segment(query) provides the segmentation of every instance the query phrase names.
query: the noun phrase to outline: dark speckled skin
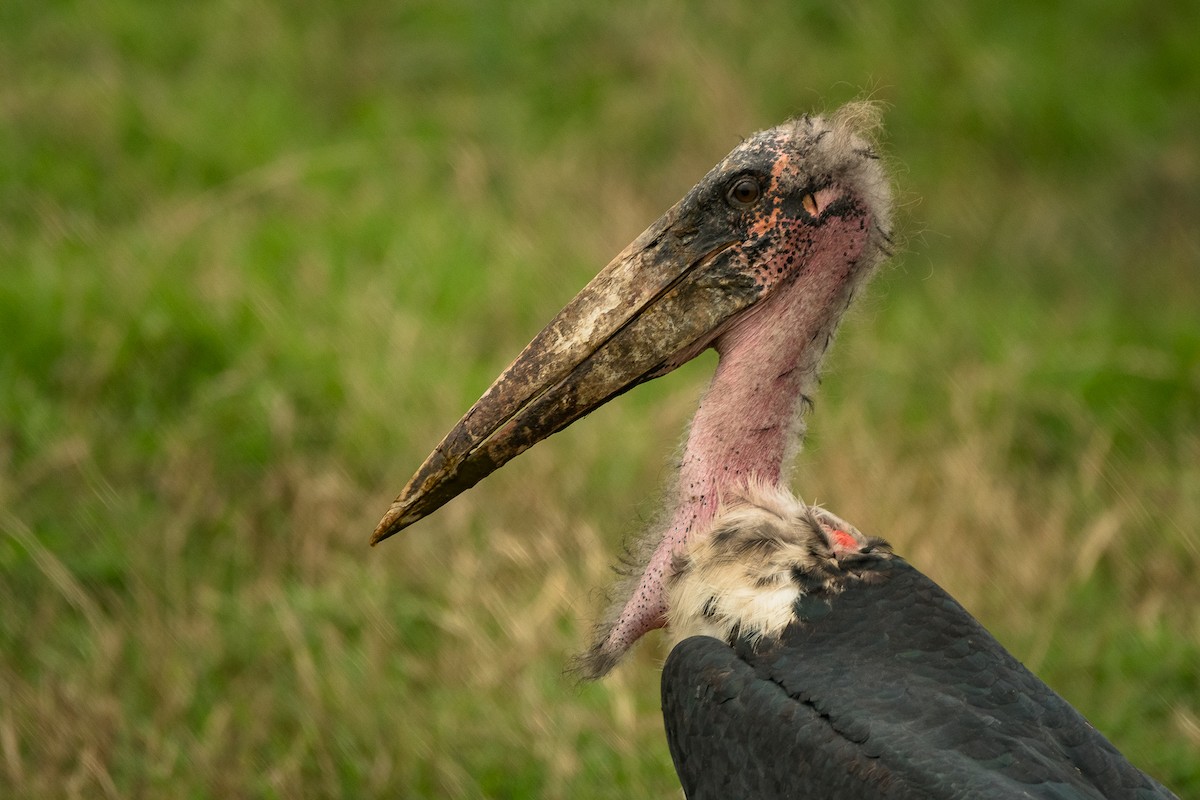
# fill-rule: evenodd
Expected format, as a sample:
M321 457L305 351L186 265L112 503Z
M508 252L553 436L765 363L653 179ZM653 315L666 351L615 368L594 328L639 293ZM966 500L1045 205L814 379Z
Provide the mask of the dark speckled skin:
M842 592L804 597L797 604L798 618L775 643L735 641L732 647L710 637L691 637L673 648L662 675L663 712L672 755L688 799L733 798L1173 798L1173 794L1132 765L1070 705L1011 656L973 617L942 589L901 559L863 557L849 572Z

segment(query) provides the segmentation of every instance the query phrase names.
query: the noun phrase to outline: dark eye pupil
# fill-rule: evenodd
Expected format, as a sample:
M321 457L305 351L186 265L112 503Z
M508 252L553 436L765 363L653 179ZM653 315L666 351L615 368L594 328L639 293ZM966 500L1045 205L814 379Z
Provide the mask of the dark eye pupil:
M741 204L748 204L753 202L759 198L761 191L758 182L748 177L743 177L734 184L730 192L731 198Z

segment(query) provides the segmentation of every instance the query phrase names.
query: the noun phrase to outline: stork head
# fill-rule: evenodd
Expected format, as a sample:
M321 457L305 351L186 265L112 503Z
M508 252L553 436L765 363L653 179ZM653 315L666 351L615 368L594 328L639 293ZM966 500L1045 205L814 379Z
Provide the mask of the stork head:
M730 334L778 294L816 305L826 335L835 326L855 288L887 252L890 208L889 184L863 131L873 126L877 114L869 104L854 104L829 117L802 117L754 135L742 142L677 203L615 258L542 330L436 447L394 501L373 534L373 544L422 519L531 446L636 385L668 373Z

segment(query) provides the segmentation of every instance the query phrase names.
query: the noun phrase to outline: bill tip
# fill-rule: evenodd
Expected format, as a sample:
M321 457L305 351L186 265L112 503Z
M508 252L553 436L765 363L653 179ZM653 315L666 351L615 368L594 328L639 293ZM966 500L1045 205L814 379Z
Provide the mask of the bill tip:
M404 520L405 506L397 499L392 505L377 525L370 539L370 545L373 547L401 530L414 520Z

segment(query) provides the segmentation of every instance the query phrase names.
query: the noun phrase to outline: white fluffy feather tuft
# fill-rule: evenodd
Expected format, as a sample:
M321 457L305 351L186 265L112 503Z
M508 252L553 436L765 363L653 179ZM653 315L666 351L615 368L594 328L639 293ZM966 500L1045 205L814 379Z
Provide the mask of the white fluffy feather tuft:
M670 646L692 635L707 635L730 643L736 635L753 639L777 637L794 618L795 603L806 589L834 590L844 574L838 561L848 553L878 548L884 543L864 536L857 529L827 511L805 503L779 487L757 481L725 497L709 529L694 537L667 581ZM806 581L796 579L801 573Z

